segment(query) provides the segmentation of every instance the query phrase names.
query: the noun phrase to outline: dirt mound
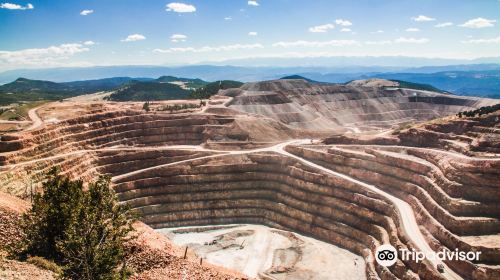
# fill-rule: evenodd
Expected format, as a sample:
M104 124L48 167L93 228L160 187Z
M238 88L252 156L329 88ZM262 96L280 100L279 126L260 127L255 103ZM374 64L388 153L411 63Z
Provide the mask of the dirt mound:
M26 201L20 199L2 192L0 192L0 253L2 250L4 245L12 244L21 239L22 235L19 228L20 216L22 213L28 209L29 205Z

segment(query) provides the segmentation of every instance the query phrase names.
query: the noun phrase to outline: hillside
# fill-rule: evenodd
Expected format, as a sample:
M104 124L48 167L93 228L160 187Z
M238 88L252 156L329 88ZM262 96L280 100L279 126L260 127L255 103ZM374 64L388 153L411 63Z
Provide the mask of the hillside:
M19 78L10 83L0 86L0 105L6 105L21 102L29 102L45 100L58 100L96 92L116 90L120 92L112 96L111 100L122 101L153 100L165 100L181 98L186 98L191 91L201 88L209 83L200 79L181 78L170 76L162 76L157 79L145 78L141 78L119 77L58 83L49 81L37 80L32 80L24 78Z
M208 84L209 83L203 80L199 79L197 79L183 78L171 76L162 76L155 80L156 82L165 83L171 83L178 84L184 86L184 88L193 89L199 88Z
M217 94L219 90L224 89L236 88L240 87L243 83L229 80L219 81L209 83L199 79L178 78L169 76L164 76L152 81L142 82L133 81L123 86L110 96L110 100L117 101L155 101L162 100L185 99L206 99L213 95Z
M116 90L113 94L110 95L109 100L114 101L151 101L162 100L185 99L189 96L190 90L183 88L179 85L168 82L150 82L132 81Z
M95 92L112 90L126 83L130 82L133 78L125 77L116 77L114 78L110 78L95 80L77 81L71 82L57 83L48 81L36 80L32 80L24 78L18 78L13 82L0 86L0 106L22 101L26 102L44 100L57 100ZM140 78L136 80L151 80L149 79L142 79Z
M200 79L182 78L171 76L162 76L156 79L121 77L59 83L48 81L36 80L32 80L24 78L19 78L13 82L0 86L0 105L6 105L21 102L29 102L45 100L51 101L64 99L81 95L104 91L117 91L110 95L109 100L116 101L146 101L161 100L184 99L196 99L207 98L215 94L221 89L235 88L241 86L243 83L236 81L228 80L216 81L211 83Z
M234 97L228 106L233 109L253 114L258 114L270 117L294 128L319 131L349 131L353 132L368 131L397 127L402 124L423 121L479 107L499 103L492 99L482 99L458 96L431 91L433 88L425 85L376 79L364 80L358 80L345 84L310 83L302 79L276 80L245 84L240 89L224 91L220 94Z
M189 97L191 98L198 99L205 99L216 94L221 90L234 88L238 88L243 85L243 83L238 81L226 80L220 80L222 81L217 81L210 83L207 84L202 87L199 88L190 93Z
M312 80L302 76L298 75L288 75L290 76L285 76L280 79L283 80L290 80L301 79L307 81L307 82L316 83L317 81Z

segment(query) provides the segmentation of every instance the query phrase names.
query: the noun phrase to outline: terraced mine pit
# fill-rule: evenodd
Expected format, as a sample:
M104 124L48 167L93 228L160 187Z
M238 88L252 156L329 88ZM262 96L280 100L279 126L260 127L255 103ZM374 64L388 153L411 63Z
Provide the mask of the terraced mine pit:
M245 84L242 88L221 91L202 108L177 112L160 111L144 112L139 103L105 103L93 104L52 103L53 110L71 111L74 106L89 108L83 113L66 118L60 113L57 124L43 123L30 131L2 136L0 143L0 190L26 198L49 167L58 166L70 177L88 179L100 174L109 174L120 201L130 205L144 223L168 236L181 246L187 245L209 261L266 279L331 279L328 273L339 273L339 279L500 279L500 197L499 112L479 117L460 119L454 116L426 123L424 121L487 105L497 104L496 100L471 98L398 88L369 87L364 84L333 85L311 84L301 79ZM443 249L482 252L479 261L424 261L419 263L401 259L388 268L374 261L374 251L380 244L391 244L395 247L434 252ZM203 231L200 227L229 224L252 225ZM179 227L195 227L200 233L180 233ZM260 257L258 265L244 260L255 253ZM263 253L261 238L273 240ZM49 117L50 110L40 114L43 122ZM439 272L436 265L444 265L444 272ZM399 127L412 122L413 126Z

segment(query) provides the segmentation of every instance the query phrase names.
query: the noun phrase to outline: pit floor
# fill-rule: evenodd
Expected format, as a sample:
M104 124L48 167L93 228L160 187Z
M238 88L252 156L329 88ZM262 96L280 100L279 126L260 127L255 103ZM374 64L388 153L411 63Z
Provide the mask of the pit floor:
M365 264L363 258L348 251L327 243L301 235L260 225L225 225L219 226L169 228L156 230L172 240L174 244L182 247L186 246L208 262L241 272L251 277L258 278L259 274L267 275L277 279L366 279Z

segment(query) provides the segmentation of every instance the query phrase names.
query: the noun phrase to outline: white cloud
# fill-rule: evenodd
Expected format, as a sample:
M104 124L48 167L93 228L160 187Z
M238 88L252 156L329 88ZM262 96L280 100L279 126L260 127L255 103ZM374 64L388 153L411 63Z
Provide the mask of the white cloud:
M414 17L410 18L414 21L419 22L425 22L434 21L437 19L429 17L424 15L420 15L416 17Z
M421 30L417 28L408 28L404 31L411 32L418 32Z
M247 4L251 6L259 6L259 3L256 1L248 1Z
M341 19L336 19L335 22L337 25L346 26L350 26L353 24L350 21Z
M324 33L331 29L334 29L335 26L332 24L323 24L325 25L320 25L311 27L309 28L309 32L316 33Z
M486 39L473 39L465 41L462 41L462 43L477 44L500 44L500 35L499 37Z
M171 11L179 13L189 13L194 12L196 11L196 7L192 5L183 3L173 2L166 5L166 11Z
M245 49L255 49L262 48L264 47L260 44L235 44L231 45L225 45L214 47L209 46L205 46L200 48L195 48L191 47L181 48L158 49L154 49L153 52L162 53L181 53L190 52L197 53L210 52L231 51Z
M282 47L286 48L293 47L338 47L347 46L358 45L360 44L356 41L352 40L341 40L319 41L310 41L298 40L300 41L286 42L277 42L271 45L274 47Z
M365 41L364 44L369 45L385 45L392 44L393 42L389 40L384 40L380 41Z
M224 20L232 20L232 17L225 17Z
M429 39L425 38L418 38L420 39L412 38L401 37L393 40L389 40L369 41L365 41L364 44L367 45L386 45L395 44L406 43L421 44L429 42Z
M378 30L370 33L375 34L380 34L385 32L382 30Z
M249 32L248 35L251 36L256 36L259 34L257 32L251 31L253 32Z
M95 42L94 42L90 40L83 42L84 45L89 46L95 45Z
M353 31L349 28L343 28L339 31L344 32L350 32Z
M187 40L187 36L182 34L173 34L170 38L172 42L176 43L179 42L185 42Z
M421 44L429 42L429 39L425 38L418 38L420 39L412 38L401 37L393 41L396 43L408 43Z
M34 6L30 3L29 3L25 6L17 5L19 4L7 3L1 3L0 6L0 8L4 9L15 10L27 10L34 9Z
M493 27L496 20L491 20L479 17L480 18L477 18L469 20L460 26L462 27L473 28L478 28Z
M0 51L0 63L12 64L19 65L34 65L38 66L43 65L55 65L59 61L68 59L76 54L89 51L90 49L81 44L75 43L69 44L64 44L57 46L53 46L46 48L41 48L27 49L15 51Z
M453 23L451 22L443 22L445 23L440 23L435 25L435 27L440 28L446 27L453 26Z
M93 10L89 10L85 9L87 10L83 10L79 13L81 14L79 15L86 16L93 13L95 11Z
M132 34L126 37L127 38L120 40L123 42L130 42L144 40L147 38L143 35L139 34Z

